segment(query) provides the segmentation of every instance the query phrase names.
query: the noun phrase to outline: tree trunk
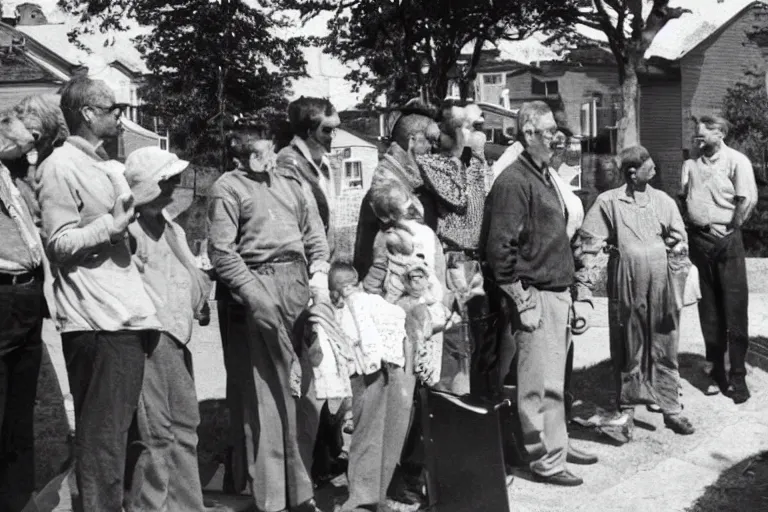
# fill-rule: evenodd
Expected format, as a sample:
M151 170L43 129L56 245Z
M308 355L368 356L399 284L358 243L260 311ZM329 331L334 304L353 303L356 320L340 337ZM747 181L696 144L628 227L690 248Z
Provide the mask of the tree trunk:
M637 64L635 59L630 58L625 66L624 80L622 84L622 102L621 117L618 122L617 145L617 153L626 147L630 147L640 143L638 131L637 104L639 84L638 85Z

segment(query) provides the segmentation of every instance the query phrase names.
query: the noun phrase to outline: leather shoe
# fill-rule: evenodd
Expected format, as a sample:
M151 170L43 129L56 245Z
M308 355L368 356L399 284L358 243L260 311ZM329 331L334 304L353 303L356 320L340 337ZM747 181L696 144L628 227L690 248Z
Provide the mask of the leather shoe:
M567 460L568 463L580 465L590 465L594 464L598 462L598 457L595 455L579 449L574 446L575 445L569 443L568 447Z
M751 395L747 385L745 377L742 375L735 375L731 377L731 382L725 394L732 399L735 404L740 404L745 402L749 399Z
M554 485L572 487L578 486L583 484L583 479L573 474L567 469L549 476L545 476L534 473L534 480L543 483Z

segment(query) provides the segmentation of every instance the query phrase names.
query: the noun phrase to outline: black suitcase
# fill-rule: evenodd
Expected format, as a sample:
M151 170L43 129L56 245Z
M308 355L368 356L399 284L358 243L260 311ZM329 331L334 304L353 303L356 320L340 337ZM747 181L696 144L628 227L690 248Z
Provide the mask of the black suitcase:
M509 432L502 436L502 424L508 424L508 417L512 409L516 409L510 399L491 400L466 396L460 397L437 391L421 388L423 432L428 505L433 512L509 512L504 453L509 451Z

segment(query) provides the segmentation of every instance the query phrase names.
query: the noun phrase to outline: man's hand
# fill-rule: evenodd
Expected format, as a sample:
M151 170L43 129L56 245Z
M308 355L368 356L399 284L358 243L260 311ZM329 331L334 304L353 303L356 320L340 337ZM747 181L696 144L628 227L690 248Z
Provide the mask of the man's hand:
M520 322L522 330L528 332L534 332L541 324L541 309L538 304L533 307L525 310L519 314Z
M573 334L581 334L590 328L590 318L594 308L590 301L575 301L573 304L573 309L572 330Z
M200 326L205 326L209 325L210 321L210 307L208 301L206 300L200 310L198 317L198 322Z

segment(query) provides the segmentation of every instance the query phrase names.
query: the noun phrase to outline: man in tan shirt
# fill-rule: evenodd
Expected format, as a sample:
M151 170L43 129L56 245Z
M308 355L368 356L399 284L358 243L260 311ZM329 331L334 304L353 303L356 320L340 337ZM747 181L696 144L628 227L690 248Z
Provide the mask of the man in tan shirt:
M748 347L748 287L741 227L754 209L758 197L753 168L747 156L725 145L723 139L728 135L728 123L724 118L704 116L698 120L696 141L701 155L697 159L686 161L683 167L681 197L685 205L684 215L689 235L691 260L698 267L702 297L698 307L702 331L705 340L707 361L713 365L710 373L713 383L708 390L708 394L726 393L737 403L745 402L750 396L746 381L745 359ZM727 351L730 359L730 376L726 373L725 356Z

